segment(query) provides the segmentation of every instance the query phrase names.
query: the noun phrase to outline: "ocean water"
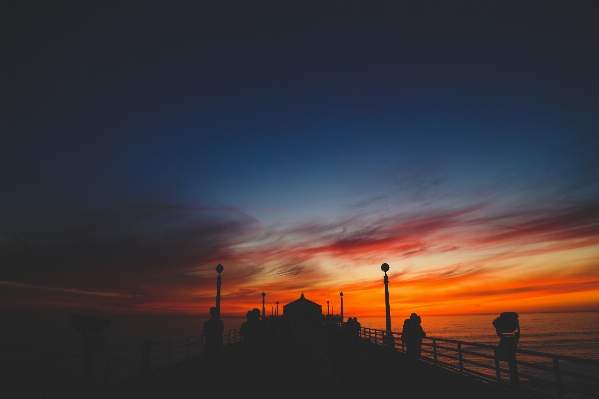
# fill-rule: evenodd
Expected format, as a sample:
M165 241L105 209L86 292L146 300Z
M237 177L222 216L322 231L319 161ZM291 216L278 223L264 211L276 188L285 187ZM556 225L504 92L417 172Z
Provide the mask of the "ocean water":
M574 313L542 313L520 314L519 318L521 329L521 338L517 348L597 360L599 359L599 312L578 312ZM427 336L453 339L457 340L495 345L499 342L491 322L499 315L464 315L460 316L422 316L422 326ZM385 329L385 317L363 317L358 319L363 327ZM403 318L397 317L392 319L392 331L400 331L404 320L408 315Z

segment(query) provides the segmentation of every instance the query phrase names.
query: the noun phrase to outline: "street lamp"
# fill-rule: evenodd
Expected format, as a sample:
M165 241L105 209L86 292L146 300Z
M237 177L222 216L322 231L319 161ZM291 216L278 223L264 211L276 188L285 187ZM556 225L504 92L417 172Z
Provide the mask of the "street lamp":
M217 279L217 283L216 306L218 317L219 321L220 319L220 304L221 292L220 294L221 288L221 277L220 275L224 269L224 268L220 263L216 266L215 270L216 270L218 274Z
M265 316L265 299L266 293L263 292L261 295L262 295L262 317L264 320Z
M81 387L81 393L83 398L87 398L89 393L91 381L91 375L93 360L93 355L94 347L97 336L101 333L111 324L109 320L87 316L77 315L70 315L70 321L72 326L76 332L80 333L85 343L85 350L83 360Z
M394 346L394 339L392 334L391 325L390 307L389 300L388 279L387 272L390 268L386 262L381 265L381 270L385 273L384 278L385 293L386 315L386 334L385 338L386 344Z
M344 318L343 311L343 292L340 292L341 306L341 320L343 323Z
M278 309L279 301L276 301L276 311L275 316L278 317Z
M327 315L331 314L330 313L329 301L327 299Z

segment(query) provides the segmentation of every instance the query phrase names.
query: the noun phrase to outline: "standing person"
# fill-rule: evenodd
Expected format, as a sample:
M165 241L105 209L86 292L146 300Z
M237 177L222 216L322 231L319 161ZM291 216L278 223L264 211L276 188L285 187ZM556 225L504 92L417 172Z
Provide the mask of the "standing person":
M347 322L343 323L340 328L341 336L343 340L346 352L349 360L351 361L353 357L353 351L355 330L353 318L348 317Z
M354 351L355 351L357 346L359 345L361 329L361 323L359 323L357 317L353 317L353 321L354 339L353 338L354 344Z
M407 346L406 355L410 368L414 369L418 366L418 362L422 351L422 340L426 335L421 326L421 317L414 313L412 313L409 320L405 320L402 335L402 339Z
M217 378L221 375L222 361L222 339L224 328L224 324L222 320L220 320L216 307L210 307L210 319L204 322L203 327L203 335L205 339L204 346L204 364L206 375L211 379L215 377Z
M247 321L243 323L240 330L240 334L243 339L242 344L244 364L244 385L248 397L258 397L261 385L261 375L264 364L264 352L266 348L267 340L267 329L264 321L260 320L260 310L256 308L247 313Z

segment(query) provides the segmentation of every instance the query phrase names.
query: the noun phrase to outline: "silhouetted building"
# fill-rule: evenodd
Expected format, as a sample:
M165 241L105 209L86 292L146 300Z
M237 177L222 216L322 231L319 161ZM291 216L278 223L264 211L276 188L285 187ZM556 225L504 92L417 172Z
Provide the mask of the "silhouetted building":
M283 306L283 316L290 321L295 328L306 331L306 330L310 330L314 327L322 323L322 306L305 298L303 292L299 299L291 302L288 304Z
M283 316L293 319L303 318L318 319L322 318L322 306L316 303L305 298L304 294L302 293L299 299L291 302L288 304L283 306Z

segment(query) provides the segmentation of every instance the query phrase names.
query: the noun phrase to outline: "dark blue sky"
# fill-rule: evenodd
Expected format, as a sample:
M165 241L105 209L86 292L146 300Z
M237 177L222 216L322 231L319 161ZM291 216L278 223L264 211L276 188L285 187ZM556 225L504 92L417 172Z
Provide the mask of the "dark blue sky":
M475 210L487 229L531 219L552 216L569 220L560 229L586 233L587 240L599 231L599 27L599 6L594 2L135 2L2 1L1 8L1 232L3 264L0 279L7 284L121 293L145 290L147 298L159 298L178 287L202 286L187 277L227 258L244 275L271 281L273 266L261 257L265 242L280 244L279 262L307 273L305 288L320 287L323 269L336 265L332 254L296 257L284 252L298 243L342 242L357 231L372 235L396 221L408 222L456 211ZM456 265L477 251L462 246L464 254L447 262ZM390 249L388 255L403 260L409 251ZM573 228L567 215L586 214ZM161 286L153 273L174 280ZM590 245L591 256L597 262L597 246Z

